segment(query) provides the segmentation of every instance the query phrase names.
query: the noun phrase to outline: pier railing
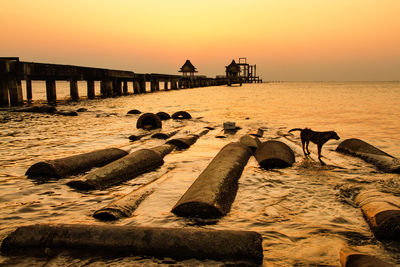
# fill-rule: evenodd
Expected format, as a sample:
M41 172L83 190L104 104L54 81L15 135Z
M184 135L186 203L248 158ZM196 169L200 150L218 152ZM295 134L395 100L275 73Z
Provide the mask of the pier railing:
M26 80L26 101L32 102L32 80L38 80L45 81L47 102L50 104L55 104L57 99L56 81L70 81L70 95L71 99L76 101L80 99L78 91L77 81L87 81L87 99L93 99L96 97L95 92L95 81L100 81L100 89L101 97L110 97L128 94L128 83L132 83L133 94L137 94L146 93L146 82L150 82L150 92L155 92L160 90L160 82L164 82L164 90L191 88L209 86L222 85L227 83L227 79L217 78L211 78L204 76L185 76L153 73L149 74L141 74L130 71L117 70L67 65L26 62L20 61L18 57L4 57L0 59L0 106L13 106L22 105L24 102L22 90L22 80Z

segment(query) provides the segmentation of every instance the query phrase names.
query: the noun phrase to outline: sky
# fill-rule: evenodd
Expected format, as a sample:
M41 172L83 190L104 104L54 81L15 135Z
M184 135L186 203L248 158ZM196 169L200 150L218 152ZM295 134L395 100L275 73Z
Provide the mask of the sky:
M248 63L257 65L257 74L266 81L359 81L400 80L400 0L191 0L0 0L0 57L17 56L23 61L28 61L129 70L139 73L157 73L176 74L187 58L191 60L201 75L213 76L224 74L226 66L234 59L245 56Z

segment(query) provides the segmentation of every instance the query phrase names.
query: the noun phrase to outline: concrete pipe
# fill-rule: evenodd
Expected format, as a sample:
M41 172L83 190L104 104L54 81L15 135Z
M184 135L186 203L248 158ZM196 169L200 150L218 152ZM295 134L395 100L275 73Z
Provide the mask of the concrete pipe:
M171 117L174 119L181 119L179 120L186 119L190 119L192 118L190 114L188 112L184 111L177 111L179 112L175 112Z
M255 155L256 159L261 167L265 169L284 168L290 166L292 166L295 161L295 157L294 153L289 146L279 141L274 141L270 140L261 144L256 151Z
M171 144L175 146L179 149L186 149L188 148L196 142L198 138L204 135L210 131L208 129L204 129L202 130L201 130L196 133L191 134L185 137L172 139L166 142L166 144Z
M141 114L142 112L136 109L134 109L129 111L128 110L127 114L136 114L134 115L138 114Z
M359 139L351 138L353 139L348 139L343 141L336 149L336 151L355 156L361 158L365 161L374 165L380 170L384 172L393 173L400 173L400 160L373 146Z
M364 191L359 193L355 199L356 203L360 206L366 220L377 239L384 240L400 240L400 199L392 195L383 193L376 191Z
M100 167L123 157L129 154L125 151L117 148L109 148L72 156L64 158L53 160L44 161L36 163L29 168L26 173L27 176L35 178L60 178L84 172L94 167Z
M161 128L162 127L162 123L159 117L156 115L152 113L144 113L138 118L136 127L139 129L141 128L142 129L148 130Z
M344 248L340 250L340 262L342 267L394 267L394 265L390 264L379 259L375 257L368 255L352 250L348 248Z
M52 114L57 111L55 107L54 106L46 105L43 105L39 106L32 106L20 108L10 110L14 112L25 112L42 113L47 113Z
M243 135L239 140L240 143L244 145L245 145L250 148L253 152L254 153L261 144L261 142L257 137L253 137L250 135Z
M238 143L230 143L224 146L207 167L199 176L172 209L173 213L179 216L190 217L213 218L218 218L228 213L235 198L238 186L238 180L251 155L251 151L248 147Z
M167 120L171 119L171 117L168 113L164 112L159 112L155 114L161 119L159 120Z
M244 260L261 265L263 259L262 238L259 233L250 231L216 230L210 230L195 228L165 228L109 225L58 224L40 224L20 227L5 238L1 247L2 253L9 255L21 253L37 252L46 253L49 249L58 252L63 250L82 251L99 255L137 255L163 257L168 257L178 259L186 259L190 258L222 260Z
M151 136L151 138L159 139L163 139L164 140L169 138L173 136L179 132L179 130L175 130L173 131L162 133L163 132L156 133Z
M140 149L103 167L95 170L91 172L81 179L72 180L66 184L72 187L81 190L88 190L101 189L126 181L134 178L141 174L154 170L164 163L163 158L164 155L159 153L157 148L153 149Z
M264 130L261 128L259 128L255 130L254 129L249 131L248 133L249 135L261 138L263 136Z

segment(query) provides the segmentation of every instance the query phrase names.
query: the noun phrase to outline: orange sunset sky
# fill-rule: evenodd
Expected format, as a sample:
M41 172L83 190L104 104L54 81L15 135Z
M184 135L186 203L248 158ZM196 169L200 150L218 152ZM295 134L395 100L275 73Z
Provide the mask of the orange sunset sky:
M21 60L130 70L140 73L146 72L175 74L187 58L198 68L199 74L211 76L224 73L224 67L233 59L247 57L249 63L257 64L258 74L265 80L400 80L400 0L233 0L85 0L0 0L0 23L1 31L0 56L18 56Z

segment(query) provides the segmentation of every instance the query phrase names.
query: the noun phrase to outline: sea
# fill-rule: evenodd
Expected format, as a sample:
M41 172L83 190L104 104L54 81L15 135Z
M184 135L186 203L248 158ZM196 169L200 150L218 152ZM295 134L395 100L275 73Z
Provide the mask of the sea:
M69 86L68 82L57 82L58 110L87 109L75 117L45 114L13 112L9 109L0 109L0 241L19 226L41 223L101 224L166 227L191 227L222 230L248 230L260 233L263 239L263 266L340 266L339 253L342 248L348 247L379 258L389 263L400 265L400 244L396 242L383 242L376 239L358 207L352 204L352 197L361 189L375 189L400 197L400 175L384 173L362 160L334 151L340 142L349 138L359 138L400 159L400 82L287 82L248 84L230 86L216 86L164 91L162 84L159 92L133 95L132 84L128 88L130 95L74 102L68 100ZM110 147L128 148L132 151L162 145L165 141L145 137L132 143L127 137L144 133L135 127L139 115L126 114L133 108L145 113L188 111L193 119L163 121L162 131L178 130L177 138L207 127L214 127L187 150L174 151L164 158L165 164L158 169L107 189L84 192L70 188L65 183L80 176L44 181L33 180L25 175L26 170L36 162L60 158ZM220 219L200 220L175 216L170 210L223 146L261 128L264 133L260 141L281 140L295 147L296 162L292 167L274 170L261 170L255 158L251 157L239 180L238 191L229 213ZM199 260L194 259L182 260L136 256L113 258L97 256L80 256L64 252L50 257L36 257L24 255L0 255L0 265L5 266L242 266L234 261ZM101 222L93 217L93 212L144 184L161 177L164 182L157 184L155 192L146 198L130 217L113 222ZM323 146L322 155L327 165L322 166L316 158L316 145L310 143L311 157L304 158L298 132L287 133L289 129L306 127L319 131L336 131L341 140L331 140ZM46 99L44 82L33 82L33 103L43 103ZM224 134L223 122L234 122L240 129L236 133ZM79 94L83 99L86 95L86 82L78 82ZM95 91L99 95L99 83Z

